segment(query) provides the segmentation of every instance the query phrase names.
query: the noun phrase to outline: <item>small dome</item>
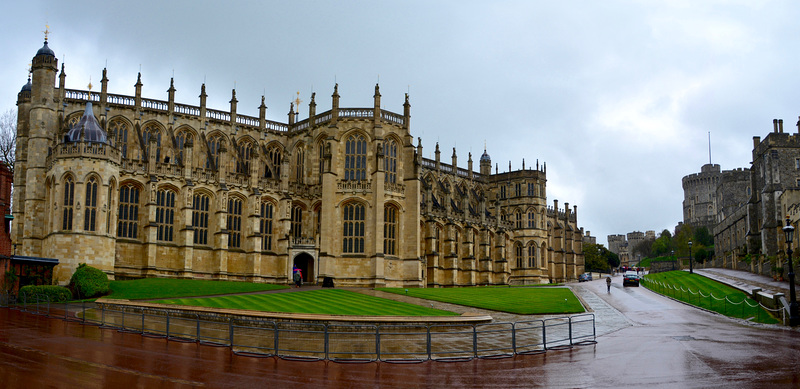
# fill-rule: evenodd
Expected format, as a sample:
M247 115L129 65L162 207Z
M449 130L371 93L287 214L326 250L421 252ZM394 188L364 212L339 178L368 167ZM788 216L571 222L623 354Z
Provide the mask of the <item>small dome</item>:
M28 92L32 90L32 87L31 80L29 77L28 80L26 84L22 87L20 92L24 92L28 91Z
M480 159L481 162L486 161L491 161L491 159L489 155L487 153L485 149L484 152L481 156Z
M55 56L54 52L50 49L46 40L45 41L43 47L38 50L36 55L47 55L55 57Z
M94 116L91 102L87 102L86 108L84 114L81 118L78 123L73 126L68 132L66 136L65 142L79 142L108 143L105 131L101 128Z

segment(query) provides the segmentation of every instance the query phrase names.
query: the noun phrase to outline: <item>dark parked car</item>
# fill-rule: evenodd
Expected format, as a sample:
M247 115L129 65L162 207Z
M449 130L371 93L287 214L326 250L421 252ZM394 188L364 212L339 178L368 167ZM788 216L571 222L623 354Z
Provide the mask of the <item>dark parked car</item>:
M592 281L592 277L591 273L584 273L579 276L578 281L581 282L588 281Z
M623 286L628 286L630 285L635 286L639 286L640 279L638 274L634 271L628 271L624 273L623 278Z

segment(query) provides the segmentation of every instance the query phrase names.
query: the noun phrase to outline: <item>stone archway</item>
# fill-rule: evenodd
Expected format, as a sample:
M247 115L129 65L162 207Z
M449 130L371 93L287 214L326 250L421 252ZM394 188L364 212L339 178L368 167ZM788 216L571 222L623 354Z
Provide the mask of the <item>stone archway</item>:
M302 278L304 283L313 282L315 276L314 257L307 253L299 253L294 257L293 262L293 266L295 266L301 270L303 278Z

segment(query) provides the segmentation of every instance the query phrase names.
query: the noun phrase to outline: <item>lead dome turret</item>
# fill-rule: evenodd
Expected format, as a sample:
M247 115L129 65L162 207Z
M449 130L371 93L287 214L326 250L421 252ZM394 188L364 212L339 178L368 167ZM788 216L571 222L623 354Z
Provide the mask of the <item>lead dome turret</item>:
M100 126L94 116L91 102L87 102L85 111L78 123L77 123L70 129L65 137L65 142L81 142L104 143L108 143L106 133Z

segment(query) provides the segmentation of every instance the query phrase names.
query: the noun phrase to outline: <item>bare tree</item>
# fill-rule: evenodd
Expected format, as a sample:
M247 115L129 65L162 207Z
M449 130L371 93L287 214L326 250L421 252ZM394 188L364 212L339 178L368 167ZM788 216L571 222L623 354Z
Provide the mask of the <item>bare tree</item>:
M15 160L15 150L17 131L17 113L14 109L10 109L0 114L0 163L5 163L9 168L13 175Z

